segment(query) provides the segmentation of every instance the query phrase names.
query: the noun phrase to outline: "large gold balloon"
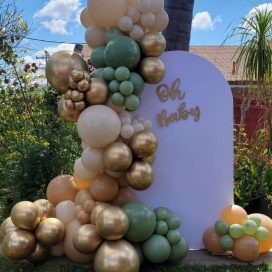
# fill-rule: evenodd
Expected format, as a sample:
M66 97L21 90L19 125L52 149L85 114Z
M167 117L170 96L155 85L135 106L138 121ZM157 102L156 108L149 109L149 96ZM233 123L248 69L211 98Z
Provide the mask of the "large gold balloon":
M122 208L117 207L113 206L110 206L103 210L98 216L96 222L96 226L98 231L101 236L107 240L118 240L122 238L126 233L128 229L129 225L129 222L128 217Z
M156 32L150 32L146 34L145 35L140 42L140 44L139 44L143 55L147 57L159 57L164 51L166 47L166 40L162 33Z
M40 218L39 214L38 209L32 202L26 201L21 201L14 206L11 211L11 219L15 226L16 226L21 229L30 230L30 231L35 229L40 222Z
M37 244L36 248L32 254L28 257L28 261L35 263L41 263L47 260L49 256L49 248L40 244Z
M65 235L65 229L64 225L59 219L55 218L48 218L44 220L40 223L40 224L36 230L36 237L38 241L42 244L46 246L53 246L61 242L63 239Z
M164 78L165 74L165 66L163 62L159 58L155 57L148 57L144 59L143 59L140 65L140 74L142 75L146 82L150 84L154 84L158 83Z
M156 157L154 153L153 155L152 155L148 157L144 157L143 160L144 161L152 165L152 163L153 165L156 159Z
M95 225L96 225L97 218L100 213L105 209L110 206L108 203L102 203L102 202L98 204L93 208L91 215L91 223Z
M37 208L38 210L41 221L47 218L54 217L55 217L56 213L55 207L54 207L52 203L45 199L40 199L34 202L33 202Z
M87 225L83 225L78 229L77 229L73 236L73 242L75 249L84 254L94 253L98 248L103 241L103 239L99 234L97 229L95 225L89 224L85 224Z
M118 241L106 241L101 245L96 254L94 261L94 267L96 272L138 272L140 267L140 263L139 259L138 254L132 245L128 242L124 240L120 240Z
M134 189L137 190L141 191L146 189L150 187L153 182L153 171L151 166L149 163L142 161L135 161L127 172L126 175L128 182L129 186Z
M47 79L51 86L61 93L64 93L70 89L69 83L69 79L71 72L75 69L80 69L88 71L88 67L84 59L79 55L72 51L63 50L58 52L54 53L47 62L45 71Z
M11 219L11 217L9 217L3 221L0 227L0 243L3 240L6 235L10 232L18 229L13 223Z
M124 143L120 142L115 142L107 147L104 153L104 163L106 167L107 168L112 171L118 171L116 172L122 171L126 171L130 166L132 162L133 158L132 152L128 145Z
M92 78L91 81L91 86L87 92L86 93L86 98L88 105L105 104L107 100L109 92L108 89L107 85L102 80L94 78Z
M139 158L146 158L151 156L156 152L158 145L157 139L155 135L152 132L148 131L143 131L136 133L131 139L129 144L133 151L134 155L138 157Z
M36 241L34 236L31 232L23 230L14 230L16 231L9 232L5 237L3 241L2 246L3 253L5 256L14 260L21 260L29 257L35 249L36 247Z
M75 109L68 109L65 103L66 103L66 100L63 98L62 98L59 103L58 108L58 113L61 118L66 121L71 122L76 122L78 120L80 113L80 111Z

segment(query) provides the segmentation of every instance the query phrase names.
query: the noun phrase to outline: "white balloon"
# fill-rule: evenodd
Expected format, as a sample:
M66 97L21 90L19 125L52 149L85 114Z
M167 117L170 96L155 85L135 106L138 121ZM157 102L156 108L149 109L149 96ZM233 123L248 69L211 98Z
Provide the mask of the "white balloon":
M138 9L134 6L130 6L128 7L127 16L128 16L132 19L133 23L137 23L139 21L141 14Z
M144 125L140 123L135 124L133 125L135 132L136 133L144 130Z
M132 119L129 117L124 117L126 118L122 118L121 121L122 125L129 124L130 124L132 123Z
M133 23L132 19L128 16L124 16L120 18L118 24L118 25L120 29L121 30L126 32L131 30L133 26Z
M123 126L122 125L121 133L121 137L123 137L125 139L129 139L134 135L135 131L133 126L128 124Z
M95 148L89 147L82 152L81 160L84 167L92 172L98 173L98 172L102 171L104 167L103 152L104 154L103 150Z
M161 31L165 30L168 25L169 21L169 17L166 11L164 10L160 11L162 12L156 14L155 17L155 22L153 26L151 27L150 28L151 31L161 32Z
M74 175L80 179L83 180L89 180L93 179L96 175L96 173L94 173L85 168L82 163L81 158L80 158L76 160L74 166Z
M144 35L144 31L141 26L137 25L134 25L134 27L132 29L129 34L130 34L130 37L136 41L139 41Z
M146 120L143 122L144 128L144 129L150 131L152 128L152 122L150 120Z
M86 42L90 48L94 48L99 47L105 45L105 30L102 28L94 25L88 28L85 33L85 38Z
M161 12L164 7L164 0L151 0L151 11L155 13L157 13Z
M121 122L119 117L116 112L109 107L102 105L96 105L87 108L81 113L77 122L77 128L79 137L91 147L99 148L103 148L112 143L119 137L121 129Z
M141 17L141 25L145 27L150 27L154 25L155 21L155 15L151 12L147 12L149 13L143 13Z
M136 5L137 9L140 11L144 13L150 11L151 9L151 1L149 0L137 0Z
M124 111L121 112L119 116L121 118L119 119L128 118L132 119L132 116L130 112L124 110Z
M72 221L75 219L74 215L74 211L75 203L69 200L65 201L63 201L59 203L56 207L56 218L57 218L62 221L65 226L66 226Z

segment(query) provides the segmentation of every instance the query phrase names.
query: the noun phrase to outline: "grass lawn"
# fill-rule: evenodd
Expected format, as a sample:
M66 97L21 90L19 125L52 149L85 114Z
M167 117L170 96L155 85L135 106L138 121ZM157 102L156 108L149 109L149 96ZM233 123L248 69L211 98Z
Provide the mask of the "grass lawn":
M59 259L53 259L43 264L37 265L33 265L29 263L25 262L13 262L2 256L0 258L0 271L3 272L25 272L23 271L32 272L93 272L91 265L85 265L75 264L70 262L63 258ZM151 265L142 267L141 271L144 272L208 272L272 272L272 265L267 265L253 266L249 265L239 266L214 266L210 267L198 266L191 266L183 267L176 265L168 265L157 266Z

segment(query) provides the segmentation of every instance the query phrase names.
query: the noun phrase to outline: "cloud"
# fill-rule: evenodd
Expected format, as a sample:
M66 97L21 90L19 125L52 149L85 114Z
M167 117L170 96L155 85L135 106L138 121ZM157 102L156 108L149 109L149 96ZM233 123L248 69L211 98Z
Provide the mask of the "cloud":
M216 25L217 24L222 22L221 16L219 15L217 16L213 19L208 11L203 11L205 12L200 12L195 15L192 22L192 28L196 30L214 30Z
M66 29L67 24L68 22L62 19L53 19L49 21L44 21L40 23L46 28L49 29L51 33L55 34L68 35L69 33Z
M255 7L249 12L247 16L249 16L255 13L257 9L258 11L259 9L262 13L263 12L267 10L268 11L272 11L272 3L264 3L260 5Z

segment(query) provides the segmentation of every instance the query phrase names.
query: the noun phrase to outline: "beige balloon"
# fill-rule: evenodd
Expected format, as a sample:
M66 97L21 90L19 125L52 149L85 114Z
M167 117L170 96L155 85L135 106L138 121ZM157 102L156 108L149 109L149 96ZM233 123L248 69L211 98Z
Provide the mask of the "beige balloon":
M79 158L75 161L74 168L74 176L76 176L82 180L92 180L96 175L96 173L90 171L83 166L81 158Z
M104 46L106 42L105 41L105 30L102 28L95 25L93 25L86 30L85 35L85 40L86 42L90 48L94 48Z
M93 24L94 26L94 24L93 20L92 20L87 7L85 7L82 11L80 15L80 20L82 24L85 28L88 28L92 26Z
M81 224L85 224L90 223L90 213L88 213L82 209L83 210L80 210L76 216L76 218Z
M70 222L67 227L66 234L64 242L64 251L68 258L75 262L82 263L89 263L92 261L93 257L91 254L83 254L77 251L75 248L73 244L73 236L74 234L81 225L77 220L73 220L75 221Z
M155 13L157 13L161 12L164 7L164 0L151 0L151 11Z
M59 203L56 207L56 218L57 218L62 221L62 223L66 226L72 221L75 219L74 213L75 203L70 200L66 200L68 201L63 201Z
M127 0L113 0L115 1L109 0L88 0L88 9L90 14L94 21L98 26L106 28L119 25L118 24L118 19L121 17L126 15L127 7Z
M89 147L84 150L81 157L82 163L85 168L91 171L96 173L99 172L104 169L103 153L104 153L102 149L95 148Z
M161 32L166 29L169 23L169 17L166 11L164 10L160 11L162 12L156 14L155 17L155 22L150 28L151 31Z
M64 249L64 242L62 242L50 248L50 255L56 257L60 257L64 255L65 254Z
M133 23L137 23L139 20L141 16L141 14L135 6L130 6L128 7L127 16L128 16L132 19Z
M83 141L82 140L81 145L83 152L87 147L88 149L88 145Z
M89 199L93 199L92 198L88 189L84 189L82 190L81 190L76 194L74 202L75 202L75 204L79 205L83 205L83 202Z
M115 141L119 137L121 129L121 122L119 117L115 111L108 107L103 105L96 105L87 108L81 113L77 123L77 127L78 133L81 139L85 142L91 147L99 148L103 148Z

